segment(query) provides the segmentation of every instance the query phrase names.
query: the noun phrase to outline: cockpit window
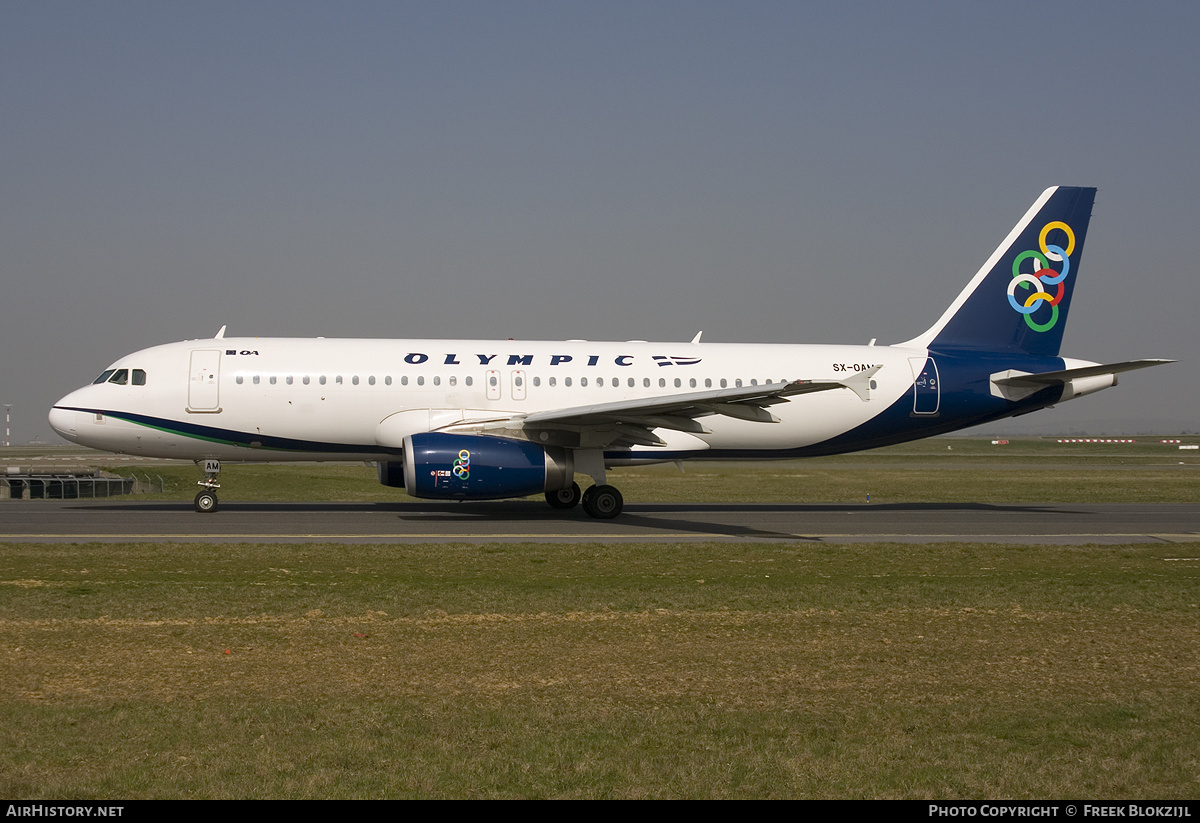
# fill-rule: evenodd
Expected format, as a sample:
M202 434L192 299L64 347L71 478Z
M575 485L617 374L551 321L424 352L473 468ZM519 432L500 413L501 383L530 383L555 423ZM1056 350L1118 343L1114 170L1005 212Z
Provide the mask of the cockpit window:
M146 384L146 372L141 369L132 369L132 385L141 386Z
M115 371L109 379L108 382L120 385L125 385L128 381L128 369L120 369Z
M108 380L113 374L115 370L109 369L101 373L93 382L93 384L101 384L107 382Z

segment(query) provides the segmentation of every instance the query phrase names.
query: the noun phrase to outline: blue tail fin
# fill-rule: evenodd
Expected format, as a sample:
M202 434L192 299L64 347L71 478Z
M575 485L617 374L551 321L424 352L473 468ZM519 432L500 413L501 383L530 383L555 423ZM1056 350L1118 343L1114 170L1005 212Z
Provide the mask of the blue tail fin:
M1044 192L935 325L906 344L938 350L967 350L1051 356L1058 355L1095 196L1096 188L1056 187Z

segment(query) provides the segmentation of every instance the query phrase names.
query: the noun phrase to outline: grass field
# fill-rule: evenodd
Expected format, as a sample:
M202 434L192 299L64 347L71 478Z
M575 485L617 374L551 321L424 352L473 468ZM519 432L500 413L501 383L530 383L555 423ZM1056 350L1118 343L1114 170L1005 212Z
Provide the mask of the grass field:
M1180 451L1175 444L1161 444L1159 436L1148 436L1132 444L1064 444L1050 438L1018 438L1000 447L982 438L938 438L855 454L807 460L734 463L687 462L683 474L673 465L613 470L608 481L620 488L627 502L863 502L868 494L875 503L936 502L1023 503L1062 502L1190 502L1200 499L1200 451ZM383 502L407 499L403 491L379 485L374 468L360 464L286 464L264 465L226 463L220 478L222 500ZM132 472L164 481L166 491L140 499L191 500L202 473L189 463L164 462L145 465L111 464L105 468L126 476ZM28 462L27 452L12 449L7 459L12 463ZM1200 443L1200 437L1184 437L1185 443ZM103 465L103 456L96 452L94 462Z
M493 545L489 546L37 545L3 545L0 603L0 794L10 797L1044 797L1189 798L1200 792L1200 554L1177 546L1024 547L976 545Z
M1200 544L1101 546L691 544L315 545L6 545L0 536L0 794L11 798L272 797L670 797L1195 798L1200 792ZM1196 500L1195 458L1138 445L1123 452L1058 451L1040 442L1003 453L942 439L919 451L895 450L814 462L622 472L626 499L858 499L865 490L906 500ZM363 466L229 467L222 477L225 499L396 499ZM188 498L197 473L188 465L176 477Z

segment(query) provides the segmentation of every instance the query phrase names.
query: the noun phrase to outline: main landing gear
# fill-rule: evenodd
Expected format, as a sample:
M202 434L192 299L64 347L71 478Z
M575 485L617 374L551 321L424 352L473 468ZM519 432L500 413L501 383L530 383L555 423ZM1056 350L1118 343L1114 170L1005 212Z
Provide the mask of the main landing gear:
M545 492L545 498L547 503L552 507L558 509L570 509L578 505L582 497L580 488L578 484L573 482L569 488L556 491L551 491Z
M593 485L582 495L582 504L585 511L589 516L599 519L612 519L617 517L623 509L623 498L620 492L614 487L607 485Z
M220 471L220 462L216 460L204 460L205 478L197 483L204 488L196 496L194 500L195 511L201 513L208 513L217 511L219 502L215 490L221 486L216 482L216 478Z
M572 483L570 488L552 492L546 492L545 497L548 504L556 509L570 509L582 502L584 510L589 516L599 519L611 519L617 517L623 509L623 497L616 488L604 484L591 486L581 494L578 483Z

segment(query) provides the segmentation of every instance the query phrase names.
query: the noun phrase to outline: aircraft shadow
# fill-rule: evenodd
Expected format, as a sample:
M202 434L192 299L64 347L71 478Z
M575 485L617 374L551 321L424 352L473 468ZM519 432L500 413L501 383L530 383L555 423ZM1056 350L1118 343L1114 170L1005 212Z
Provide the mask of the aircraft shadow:
M220 511L210 516L249 514L266 515L358 514L393 517L408 524L420 524L431 533L450 526L495 524L497 539L512 538L504 529L526 523L531 536L560 524L563 531L571 530L571 539L632 539L672 534L710 535L716 538L731 538L823 542L821 537L751 525L755 514L792 514L800 518L796 525L802 529L804 514L849 513L881 517L906 513L963 512L1074 515L1088 515L1094 513L1054 504L913 503L628 503L623 514L614 520L590 519L580 508L565 511L550 509L542 501L520 500L516 501L412 502L222 502ZM76 509L134 512L173 512L195 516L190 503L91 503L70 505ZM730 517L748 522L729 522Z

